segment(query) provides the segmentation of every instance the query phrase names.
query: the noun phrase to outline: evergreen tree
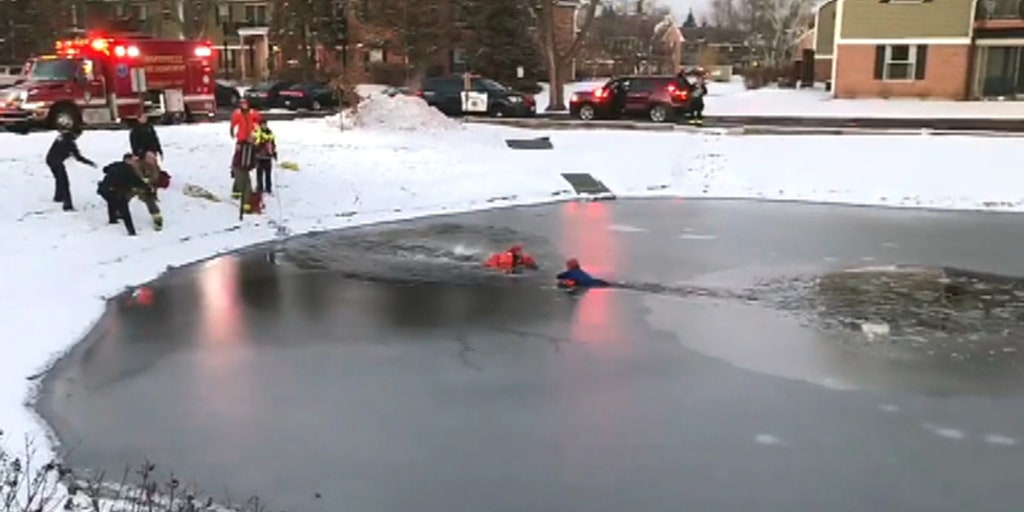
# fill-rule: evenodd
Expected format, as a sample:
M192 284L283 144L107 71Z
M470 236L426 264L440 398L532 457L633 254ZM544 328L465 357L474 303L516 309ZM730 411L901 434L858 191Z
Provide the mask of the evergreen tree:
M690 8L686 18L682 26L686 28L694 28L698 26L693 10Z
M524 79L536 82L541 73L541 58L537 47L533 44L529 30L531 19L529 10L521 2L502 1L498 2L480 2L476 7L474 16L469 22L473 29L474 40L470 47L469 64L472 71L504 83L511 84L518 82L517 68L521 66L524 70Z

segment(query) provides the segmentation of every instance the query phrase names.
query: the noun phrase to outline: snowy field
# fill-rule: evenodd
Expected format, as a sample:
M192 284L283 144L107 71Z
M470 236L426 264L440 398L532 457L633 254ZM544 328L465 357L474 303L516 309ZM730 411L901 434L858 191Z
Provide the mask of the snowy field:
M705 114L711 116L771 116L826 117L917 118L985 118L1008 119L1024 118L1024 101L957 101L909 99L833 99L830 93L820 89L783 89L768 87L756 90L745 90L740 77L729 83L709 82ZM593 90L603 85L607 80L598 79L571 83L565 86L566 102L573 91ZM548 86L543 83L544 89L537 97L538 112L544 112L548 105Z
M540 131L468 124L427 116L424 122L389 125L384 118L365 120L341 132L336 121L309 120L274 123L282 160L298 163L299 171L276 170L275 196L267 199L267 213L238 222L237 205L184 195L185 185L198 185L223 198L230 192L228 162L233 148L225 123L158 128L167 156L166 167L173 176L171 187L160 194L167 228L154 233L143 205L131 204L140 236L127 238L122 225L107 225L104 205L95 192L99 171L68 162L77 212L65 213L51 200L53 182L42 158L54 135L46 132L24 136L1 134L0 238L10 245L0 276L0 338L5 345L0 360L0 424L8 444L27 434L39 437L42 429L24 405L33 377L84 334L103 311L105 298L154 278L170 266L180 265L275 238L275 223L283 224L294 234L425 215L549 201L562 197L570 187L559 177L562 172L591 172L620 196L729 197L832 202L907 207L1024 211L1019 162L1024 161L1024 145L1012 138L901 136L727 136L711 131L701 134L622 131ZM102 164L117 160L127 148L127 132L91 131L81 137L82 152ZM504 139L550 136L554 151L513 151L504 146ZM368 109L380 116L416 117L389 103Z

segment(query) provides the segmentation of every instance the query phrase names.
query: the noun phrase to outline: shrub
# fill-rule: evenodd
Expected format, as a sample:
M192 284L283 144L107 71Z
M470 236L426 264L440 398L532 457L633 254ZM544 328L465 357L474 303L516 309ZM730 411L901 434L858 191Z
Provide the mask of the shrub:
M258 498L254 497L239 505L232 504L230 496L225 496L225 504L216 503L211 497L201 497L196 485L182 483L173 473L162 479L156 477L156 466L147 460L137 468L127 467L118 483L108 481L103 473L91 476L73 470L58 460L40 463L39 454L31 439L26 439L24 446L17 454L7 450L0 442L0 512L265 512L265 507Z

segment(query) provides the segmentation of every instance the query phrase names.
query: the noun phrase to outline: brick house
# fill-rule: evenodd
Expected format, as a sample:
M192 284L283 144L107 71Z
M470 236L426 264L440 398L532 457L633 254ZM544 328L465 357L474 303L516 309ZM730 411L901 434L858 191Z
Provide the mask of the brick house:
M837 0L832 73L833 93L840 98L875 97L906 97L962 99L968 98L972 63L975 0Z
M974 47L971 57L972 64L969 91L969 98L1006 98L1021 99L1024 95L1024 4L1019 0L978 0L972 39Z

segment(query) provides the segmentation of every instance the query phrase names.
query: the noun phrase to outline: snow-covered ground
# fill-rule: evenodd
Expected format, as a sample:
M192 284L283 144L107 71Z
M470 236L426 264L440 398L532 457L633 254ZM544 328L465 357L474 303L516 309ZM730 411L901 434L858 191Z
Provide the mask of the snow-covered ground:
M23 136L0 134L0 172L5 180L0 192L0 238L10 245L0 272L0 344L0 425L9 440L42 432L24 405L31 377L88 330L104 309L104 298L156 277L167 268L274 238L276 221L296 234L430 214L551 201L569 189L560 172L590 172L621 196L733 197L836 202L891 206L1024 211L1019 163L1024 159L1024 146L1015 139L913 136L759 136L621 131L538 131L469 124L429 131L391 130L385 122L343 131L323 119L271 123L279 138L282 160L298 163L299 171L276 170L276 195L268 199L266 214L237 221L237 205L184 195L184 185L198 185L222 197L230 190L227 164L233 147L225 123L159 128L173 185L160 196L167 226L163 232L153 232L142 204L132 205L140 236L128 238L121 225L107 225L104 205L94 192L100 172L69 162L73 194L79 211L65 214L51 201L53 179L41 159L53 137L49 132ZM127 132L91 131L81 137L83 153L103 164L116 160L127 148ZM556 147L551 151L516 151L506 148L504 139L549 136Z
M752 116L838 117L913 118L971 118L1024 119L1024 101L954 101L907 98L891 99L835 99L820 87L815 89L782 89L771 87L754 90L745 90L740 76L733 81L728 83L708 82L709 91L705 111L705 115ZM596 89L605 83L605 78L569 83L565 87L566 102L573 91ZM548 84L542 84L543 90L536 96L538 112L544 112L549 104Z

